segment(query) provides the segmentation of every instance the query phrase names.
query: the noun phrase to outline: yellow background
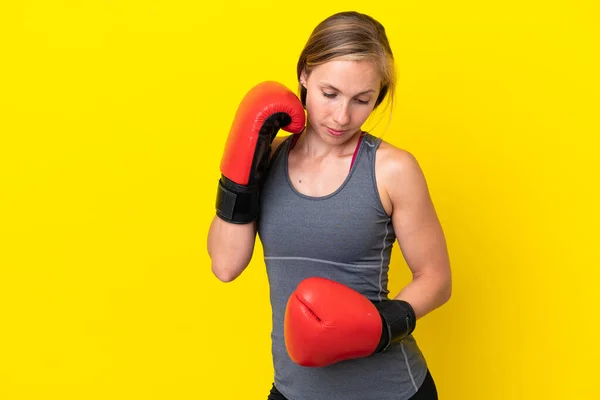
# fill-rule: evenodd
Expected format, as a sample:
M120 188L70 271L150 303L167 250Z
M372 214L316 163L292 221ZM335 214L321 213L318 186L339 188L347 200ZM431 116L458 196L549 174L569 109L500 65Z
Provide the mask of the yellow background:
M422 164L447 235L454 273L454 296L448 304L421 321L416 336L434 373L441 399L600 399L597 374L600 353L596 332L599 321L598 192L598 62L597 9L593 1L364 1L244 2L154 1L2 1L0 20L0 399L265 399L272 377L269 347L270 314L265 272L258 246L251 267L236 281L224 285L211 275L205 237L212 216L220 156L235 108L248 87L265 79L279 80L295 90L295 61L312 28L330 13L351 8L371 14L385 24L398 64L397 103L389 130L385 117L372 132L414 153ZM398 251L392 266L392 291L398 291L410 277Z

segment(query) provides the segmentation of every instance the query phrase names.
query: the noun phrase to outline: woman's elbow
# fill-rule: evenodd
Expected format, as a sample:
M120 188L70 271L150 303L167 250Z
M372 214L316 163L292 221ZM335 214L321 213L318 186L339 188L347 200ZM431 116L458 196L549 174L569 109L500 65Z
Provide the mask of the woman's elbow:
M440 295L442 303L443 304L447 303L451 299L452 295L452 280L449 276L445 281L442 288Z
M238 278L247 266L250 260L244 259L233 259L230 257L218 258L213 258L211 267L212 271L216 278L225 283L231 282Z
M212 271L216 278L225 283L231 282L235 280L240 274L230 268L223 267L218 264L213 262L212 265Z

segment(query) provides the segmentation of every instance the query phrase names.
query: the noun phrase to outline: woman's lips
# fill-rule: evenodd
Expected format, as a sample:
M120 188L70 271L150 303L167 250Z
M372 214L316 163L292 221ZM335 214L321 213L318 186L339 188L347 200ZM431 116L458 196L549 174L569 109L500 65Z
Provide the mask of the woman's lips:
M332 135L337 136L343 135L344 131L335 130L331 128L327 128L329 133Z

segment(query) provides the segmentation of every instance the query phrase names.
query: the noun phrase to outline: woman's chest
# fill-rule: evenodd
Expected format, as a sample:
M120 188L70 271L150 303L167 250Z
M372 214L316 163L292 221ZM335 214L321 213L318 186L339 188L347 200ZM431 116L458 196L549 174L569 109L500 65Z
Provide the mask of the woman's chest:
M344 157L317 161L308 159L301 160L294 157L290 157L287 167L287 172L290 183L296 191L304 195L314 197L320 197L327 196L335 192L342 186L349 176L351 161L349 157Z
M258 232L266 255L293 255L346 262L363 259L371 251L375 257L379 255L387 240L393 239L393 229L387 216L383 215L370 203L368 198L349 198L344 200L343 196L320 199L304 198L285 191L276 195L264 197L258 222Z

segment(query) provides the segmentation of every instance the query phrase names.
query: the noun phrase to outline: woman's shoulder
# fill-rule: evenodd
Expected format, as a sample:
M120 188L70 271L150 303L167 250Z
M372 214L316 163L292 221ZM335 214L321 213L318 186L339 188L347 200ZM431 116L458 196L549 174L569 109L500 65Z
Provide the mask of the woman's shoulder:
M413 153L408 150L381 139L376 154L376 162L377 168L382 173L390 175L392 177L402 174L420 173L420 165Z
M379 189L382 196L382 201L386 210L390 215L396 207L405 204L411 204L415 203L415 198L421 199L427 193L427 185L424 174L417 159L410 151L382 140L377 150L376 157L375 172Z

